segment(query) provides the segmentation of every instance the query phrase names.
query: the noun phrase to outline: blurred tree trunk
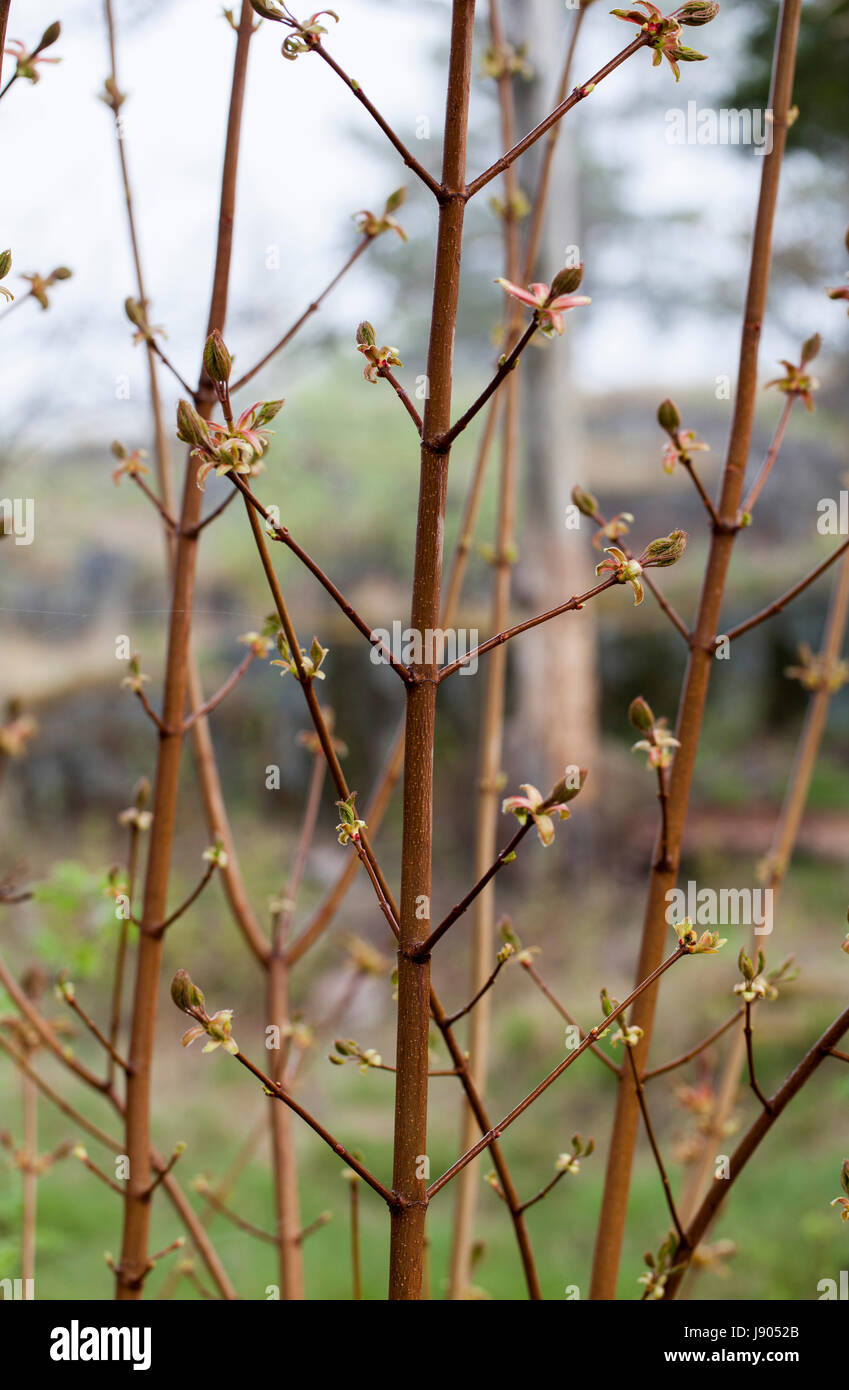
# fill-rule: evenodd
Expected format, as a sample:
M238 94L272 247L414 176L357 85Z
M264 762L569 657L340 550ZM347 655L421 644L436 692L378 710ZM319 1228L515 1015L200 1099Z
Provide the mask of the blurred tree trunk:
M581 530L565 530L565 514L574 482L591 487L585 464L581 406L572 373L570 336L575 321L568 318L565 339L532 346L525 358L522 383L523 515L519 535L519 564L515 572L516 600L528 614L546 609L589 586L592 573L585 518ZM524 634L517 676L515 733L526 774L546 792L569 763L594 766L599 735L597 709L596 633L592 611L589 607L578 615L565 615ZM527 38L533 79L516 84L518 128L524 134L550 111L577 11L542 0L508 0L509 31L517 42ZM575 149L567 115L554 154L548 209L533 278L548 281L569 261L582 258ZM520 185L530 198L534 189L544 139L520 161ZM579 80L582 72L579 46L569 88ZM582 797L583 806L594 793L592 778Z

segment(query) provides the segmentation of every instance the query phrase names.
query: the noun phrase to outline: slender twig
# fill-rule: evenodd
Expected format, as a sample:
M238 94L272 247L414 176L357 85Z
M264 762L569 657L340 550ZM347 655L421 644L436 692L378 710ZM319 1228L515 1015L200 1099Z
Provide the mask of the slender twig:
M723 524L713 503L698 475L691 459L684 454L680 460L685 470L690 477L714 527L722 527Z
M180 1144L175 1149L165 1165L160 1169L151 1184L150 1191L151 1197L158 1187L163 1183L177 1163L184 1149L184 1145Z
M79 1161L104 1184L123 1199L126 1199L126 1190L105 1173L91 1160L86 1152L82 1147L78 1147L74 1152Z
M521 959L520 963L526 972L564 1020L570 1026L578 1029L579 1040L583 1041L587 1036L571 1015L553 993L538 971L528 959ZM593 1042L589 1050L595 1056L604 1063L606 1067L618 1076L620 1070L617 1064L600 1048Z
M567 1173L569 1170L564 1168L557 1172L553 1178L547 1183L533 1196L522 1203L520 1211L524 1212L545 1198ZM503 1194L499 1192L499 1195L503 1196Z
M797 397L793 394L788 394L785 398L783 409L770 447L759 472L742 506L742 512L751 515L754 506L770 474L779 454L792 410Z
M469 184L466 189L467 198L473 197L484 187L506 169L561 119L571 109L587 96L593 88L648 42L648 37L641 35L606 64L584 84L578 87L531 131Z
M130 1069L129 1065L78 1002L72 989L65 990L60 987L59 993L62 999L81 1020L96 1039L107 1052L113 1061L127 1074Z
M412 154L392 128L364 93L359 83L352 80L332 57L317 38L305 35L306 40L311 51L318 54L340 78L369 113L407 165L438 199L443 196L443 190L438 183Z
M666 1063L645 1072L642 1078L643 1082L676 1069L692 1060L719 1038L740 1019L743 1010L738 1008L728 1019L693 1048Z
M670 773L668 815L668 869L651 868L636 976L646 976L661 959L668 929L665 917L669 891L675 884L713 662L713 649L734 545L745 470L750 451L758 391L758 361L772 257L772 237L792 94L801 0L782 0L768 108L773 112L771 149L762 162L759 195L753 234L731 430L719 494L720 529L713 527L676 724L676 736L680 742ZM640 1112L632 1077L624 1069L619 1084L597 1232L590 1296L595 1301L615 1298ZM631 1017L631 1025L643 1030L634 1058L642 1071L651 1044L658 990L647 989Z
M494 984L499 974L507 962L508 956L499 960L487 979L470 1001L463 1007L448 1017L446 1021L449 1026L453 1026L458 1020L469 1013Z
M632 1077L636 1090L647 1135L660 1176L667 1204L680 1242L685 1245L686 1239L674 1200L668 1175L657 1141L651 1121L643 1085L636 1066L633 1054L633 1048L625 1043Z
M177 529L178 523L169 513L154 492L137 472L133 472L129 475L142 492L154 506L169 529L173 531Z
M421 437L422 429L422 421L419 414L402 385L387 366L382 366L377 369L377 375L385 380L390 384L416 428L417 432Z
M656 770L658 787L657 796L660 809L661 826L658 853L658 868L666 869L670 868L668 856L669 833L668 828L668 790L666 769L659 765Z
M229 387L234 393L243 387L280 351L288 344L310 317L318 311L323 301L362 254L375 238L368 233L359 243L342 267L322 291L276 343L258 362Z
M731 629L728 633L716 638L712 646L713 650L725 637L729 643L761 623L781 612L789 603L803 592L841 556L849 549L849 538L846 538L832 553L829 557L818 565L800 581L776 600L744 622Z
M745 1005L744 1034L745 1038L748 1073L750 1086L762 1106L769 1112L771 1103L765 1098L756 1078L753 1043L753 1035L751 1023L751 1002L746 999Z
M479 894L499 870L514 857L516 849L535 822L529 818L517 830L510 840L478 881L454 907L418 948L419 954L423 957L430 954L438 941L465 912Z
M440 668L437 679L440 683L457 670L482 656L487 652L527 630L542 624L564 613L580 610L585 603L618 582L615 576L611 576L579 596L574 596L564 603L532 618L523 621L491 637L464 656Z
M142 707L150 720L155 724L161 735L166 736L172 735L173 731L155 711L149 701L142 687L140 685L134 688L134 692L139 700Z
M570 1054L556 1067L516 1106L510 1111L498 1125L455 1161L426 1191L429 1200L464 1167L494 1139L499 1138L508 1127L556 1081L601 1034L611 1024L647 989L657 982L664 973L688 953L685 948L679 947L628 996L626 1000L594 1027Z
M194 889L176 909L159 924L144 927L145 933L155 937L161 937L170 926L184 914L200 895L216 871L218 865L216 861L210 861Z
M849 1027L849 1009L845 1009L834 1021L809 1050L760 1112L729 1158L727 1179L712 1183L701 1205L687 1226L685 1234L686 1244L679 1247L672 1262L677 1271L669 1277L664 1290L665 1300L673 1299L694 1253L724 1199L768 1132L790 1102L807 1083L825 1058L830 1055Z
M356 1173L391 1207L397 1202L395 1196L309 1113L291 1095L253 1064L242 1052L233 1053L236 1060L249 1071L262 1083L270 1097L279 1100L293 1111Z
M515 367L522 353L536 333L539 321L539 314L535 312L529 325L510 351L504 356L495 374L485 388L463 415L446 431L429 441L431 447L438 452L446 452L454 441L467 427L494 394L505 379Z
M849 1062L849 1054L835 1048L829 1049L829 1054L842 1061Z
M193 528L191 534L198 535L208 526L216 520L230 505L236 496L236 491L231 491L224 499L221 503Z
M294 539L287 528L272 520L268 511L239 475L230 473L231 480L243 495L247 504L265 520L275 538L287 546L302 562L318 580L357 629L381 655L385 661L405 683L409 684L412 678L406 666L396 660L389 647L380 639L346 599L321 568Z
M249 650L247 654L216 693L208 698L203 704L195 708L189 717L183 722L183 732L188 731L199 718L203 718L215 709L239 682L255 658L255 651Z
M195 1183L194 1189L216 1214L220 1215L240 1230L263 1242L276 1246L277 1238L241 1217L223 1202L207 1184Z

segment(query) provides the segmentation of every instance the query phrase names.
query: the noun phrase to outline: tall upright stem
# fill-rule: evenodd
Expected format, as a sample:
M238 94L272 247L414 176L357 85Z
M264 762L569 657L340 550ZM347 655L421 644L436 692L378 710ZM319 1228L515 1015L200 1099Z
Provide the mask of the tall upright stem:
M415 953L430 931L434 738L437 666L432 662L417 669L417 681L408 688L406 709L400 919L393 1187L398 1199L391 1215L389 1298L414 1301L421 1296L426 1208L427 1162L428 1037L430 1016L430 960L415 960ZM454 0L444 135L443 162L432 313L427 368L429 392L425 406L411 616L411 629L422 634L439 626L448 453L433 449L428 442L449 430L455 337L465 203L466 149L475 5L473 0Z
M174 554L174 573L162 717L153 802L153 826L145 880L129 1060L126 1114L126 1141L130 1172L125 1208L121 1259L116 1272L116 1297L120 1300L140 1299L148 1266L148 1238L150 1219L150 1103L152 1068L163 939L154 929L167 915L167 898L177 801L182 743L181 726L187 696L191 629L198 538L194 530L200 518L202 495L196 484L197 463L190 459L186 468L181 511L181 527ZM235 56L222 179L217 249L208 330L223 329L227 304L241 122L253 12L248 0L242 2ZM209 386L202 378L198 394L198 409L209 417L215 401Z
M502 759L507 652L503 646L493 652L485 672L477 772L477 808L474 845L474 879L481 878L497 854L498 782ZM509 620L518 445L519 371L511 373L503 387L504 396L498 505L494 551L490 628L495 633L506 627ZM448 1295L453 1299L465 1298L471 1281L474 1223L480 1181L479 1164L470 1164L458 1177ZM472 972L469 992L472 997L482 988L492 968L495 913L495 886L490 883L475 901ZM484 1097L487 1078L490 1023L490 998L486 994L471 1013L468 1036L469 1068L479 1095ZM515 283L521 276L519 230L514 203L518 185L515 165L511 165L504 174L504 275ZM511 75L506 66L497 79L502 148L509 149L517 139ZM503 51L505 38L498 0L489 0L490 35L495 53ZM460 1152L469 1148L477 1136L476 1117L467 1105L463 1105ZM510 313L506 336L506 347L513 343L518 316Z
M656 845L646 906L637 978L646 978L661 960L668 929L666 920L667 892L674 887L713 658L713 640L719 628L721 607L752 434L757 388L758 350L770 272L773 227L793 83L801 0L783 0L778 28L769 105L773 114L773 145L763 164L742 333L735 405L718 509L722 524L713 531L677 722L678 749L671 771L667 809L667 861L663 863ZM624 1068L620 1079L597 1236L590 1296L595 1299L614 1299L615 1295L639 1116L638 1094L629 1071ZM645 1068L655 1015L657 987L647 990L636 1003L630 1022L644 1031L633 1057L640 1072Z

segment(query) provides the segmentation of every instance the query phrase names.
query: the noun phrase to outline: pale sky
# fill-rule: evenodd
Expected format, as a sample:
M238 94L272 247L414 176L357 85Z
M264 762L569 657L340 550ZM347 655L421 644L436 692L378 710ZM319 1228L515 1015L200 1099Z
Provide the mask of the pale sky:
M62 56L35 88L20 81L2 103L3 155L0 243L13 247L14 271L7 283L18 292L14 273L69 264L75 278L57 287L49 316L28 303L3 332L4 400L18 437L36 446L56 431L58 415L69 429L102 437L116 413L116 381L126 373L141 409L144 392L143 354L132 348L122 302L133 287L110 112L96 97L107 71L102 6L97 0L13 0L9 34L33 43L48 22L60 16L64 33L52 52ZM576 368L582 387L597 394L618 386L697 384L734 370L738 331L689 316L686 296L706 268L740 264L755 205L761 160L750 150L741 158L717 146L669 145L665 112L693 100L709 105L718 75L711 62L685 66L677 87L667 67L655 70L642 52L599 87L573 118L572 134L599 156L623 161L625 204L654 218L649 246L623 222L620 244L596 265L593 312L582 317ZM289 63L280 58L281 26L265 23L251 46L229 321L237 326L245 361L258 354L310 299L354 242L349 212L380 201L407 173L391 151L379 157L354 137L371 126L368 117L323 63L307 57ZM167 326L167 350L193 380L207 308L223 134L235 38L213 0L183 0L147 5L116 0L121 88L130 94L123 115L154 323ZM402 8L369 0L341 0L339 26L331 25L327 45L425 161L436 166L444 87L432 55L447 42L448 0ZM575 77L584 80L628 39L628 28L594 5L584 25ZM817 284L792 292L802 338L826 321L835 346L846 347L845 317L832 311ZM342 333L359 318L370 271L364 263L335 295L323 318ZM617 285L636 283L667 307L662 330L646 322L638 302L617 300ZM733 34L737 17L729 3L725 31L718 24L691 32L713 60ZM764 362L793 350L795 342L767 326ZM681 209L695 216L690 229L665 237L664 218ZM797 228L805 207L788 180L783 201ZM841 223L826 231L835 241L833 284L841 282ZM432 142L416 142L416 124L423 115L431 120ZM267 269L268 247L278 247L281 269ZM46 397L57 401L57 413L38 408ZM634 97L643 93L644 111L634 116ZM802 165L795 176L797 185L812 173Z

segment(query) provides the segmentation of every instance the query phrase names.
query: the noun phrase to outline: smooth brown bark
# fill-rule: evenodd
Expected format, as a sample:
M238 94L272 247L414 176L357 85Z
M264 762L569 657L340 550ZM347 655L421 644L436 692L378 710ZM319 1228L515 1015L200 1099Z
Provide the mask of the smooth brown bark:
M659 837L645 911L637 978L645 978L660 962L668 930L666 919L667 892L674 887L713 658L713 642L717 631L751 440L757 390L758 350L771 264L772 234L792 91L801 0L784 0L780 17L769 105L773 113L773 144L770 153L764 157L741 342L735 406L718 508L723 527L713 531L675 732L681 743L671 770L667 811L668 860L659 859ZM620 1079L597 1236L590 1298L606 1300L615 1298L619 1264L640 1111L637 1092L629 1072L624 1070ZM641 1072L645 1069L656 1010L657 988L644 992L628 1022L644 1031L633 1057Z

